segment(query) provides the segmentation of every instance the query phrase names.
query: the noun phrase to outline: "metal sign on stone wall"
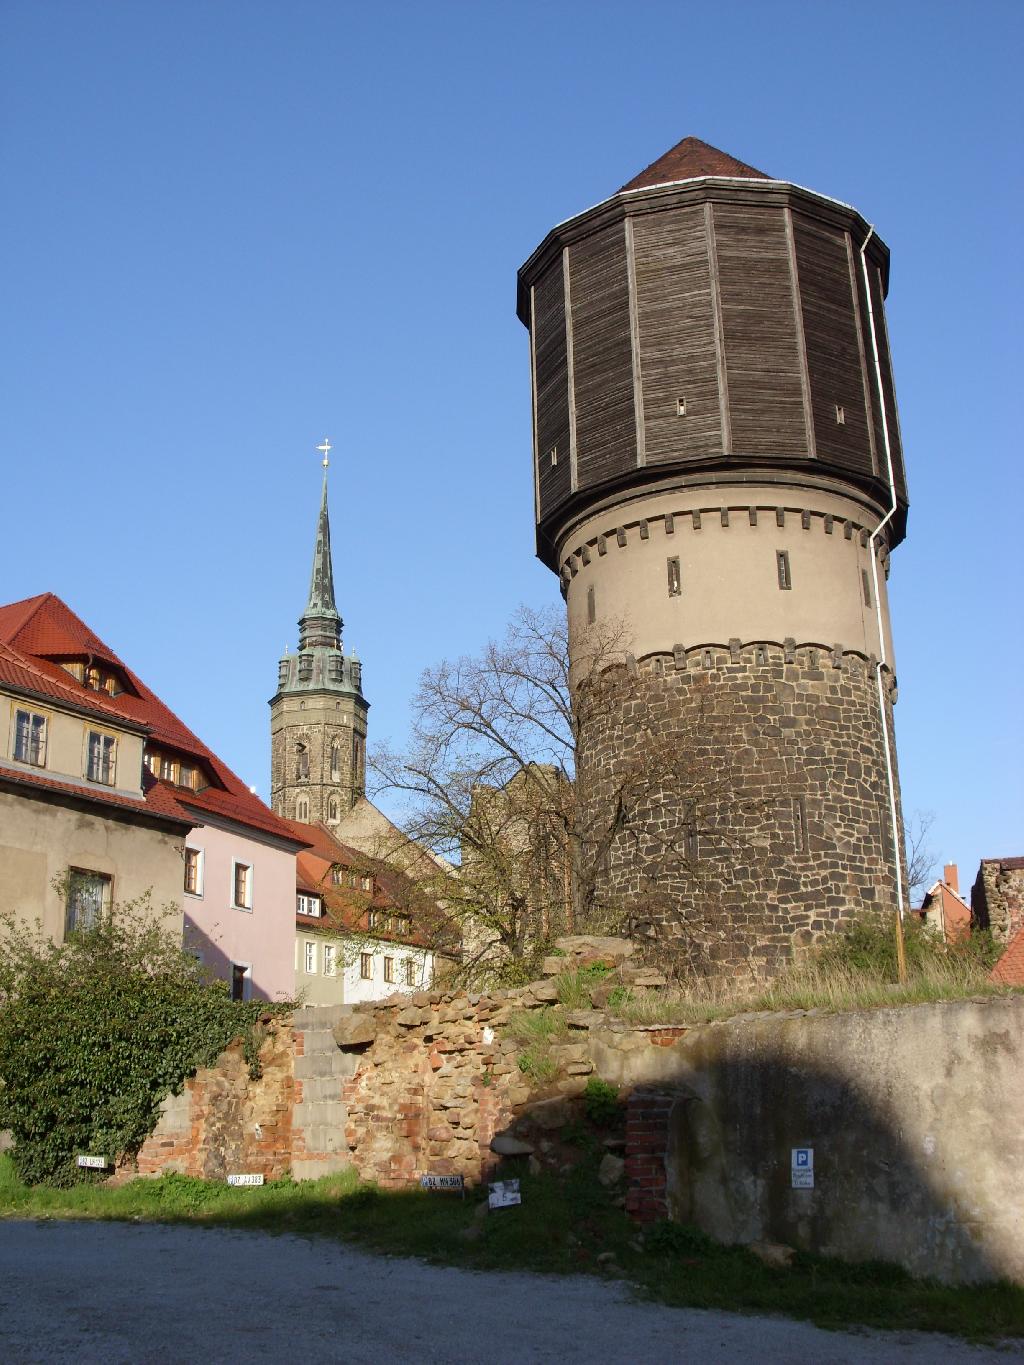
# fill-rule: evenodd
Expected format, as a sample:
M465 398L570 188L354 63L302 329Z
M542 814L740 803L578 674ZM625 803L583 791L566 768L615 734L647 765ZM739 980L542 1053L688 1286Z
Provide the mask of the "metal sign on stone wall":
M265 1182L265 1176L262 1174L250 1173L243 1173L239 1174L229 1174L227 1177L227 1183L232 1186L263 1186Z
M436 1191L440 1190L458 1192L464 1194L464 1176L460 1174L449 1175L425 1174L420 1176L420 1185L423 1190Z
M814 1152L812 1148L793 1148L791 1152L791 1187L795 1189L814 1189Z

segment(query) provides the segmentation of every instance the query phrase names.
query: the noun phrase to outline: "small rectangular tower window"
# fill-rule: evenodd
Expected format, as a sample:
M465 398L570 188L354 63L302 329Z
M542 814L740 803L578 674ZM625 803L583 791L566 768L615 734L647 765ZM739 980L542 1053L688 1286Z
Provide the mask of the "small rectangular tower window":
M676 401L676 414L681 417L686 415L687 410L685 397L679 397Z
M557 466L558 460L558 451L557 446L552 446L549 452L549 466L553 467Z
M845 425L845 408L841 405L837 404L835 407L835 417L837 425Z
M589 586L587 592L587 619L589 624L594 624L596 621L596 610L595 591L594 586Z
M681 595L681 570L679 557L668 557L667 562L667 572L668 596L673 597Z
M777 563L778 585L781 590L790 590L792 585L789 556L788 551L777 551Z

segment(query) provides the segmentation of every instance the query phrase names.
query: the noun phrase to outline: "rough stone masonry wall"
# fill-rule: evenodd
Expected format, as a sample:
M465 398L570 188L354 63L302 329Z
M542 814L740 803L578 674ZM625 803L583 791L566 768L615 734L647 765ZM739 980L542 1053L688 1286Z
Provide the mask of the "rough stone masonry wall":
M1024 926L1024 858L1015 857L1006 859L989 859L982 862L971 895L972 917L981 929L990 929L999 943L1008 944Z
M486 1178L505 1152L566 1160L557 1138L592 1073L617 1086L627 1107L624 1204L640 1222L666 1216L694 1223L726 1243L770 1239L850 1260L881 1258L954 1283L1005 1277L1024 1283L1024 1089L1024 994L826 1016L813 1010L743 1016L715 1024L631 1026L598 1008L568 1013L569 1036L554 1053L559 1073L543 1090L531 1086L519 1070L516 1044L500 1032L510 1009L542 1008L557 996L551 979L517 991L486 996L428 993L365 1006L302 1010L272 1026L262 1052L263 1076L252 1082L237 1044L166 1103L160 1123L138 1156L140 1175L174 1171L218 1180L235 1171L314 1176L349 1167L388 1188L410 1187L422 1173L462 1173L470 1184ZM802 1145L815 1149L813 1190L790 1188L790 1153ZM657 974L622 966L636 990Z
M588 725L580 738L578 769L585 823L592 832L602 829L620 796L627 818L599 875L599 898L625 932L647 932L690 968L712 976L771 977L797 948L811 944L867 908L895 908L895 874L885 766L873 662L858 655L791 643L738 646L693 649L629 662L628 699L607 719ZM892 682L888 674L887 722L892 736Z

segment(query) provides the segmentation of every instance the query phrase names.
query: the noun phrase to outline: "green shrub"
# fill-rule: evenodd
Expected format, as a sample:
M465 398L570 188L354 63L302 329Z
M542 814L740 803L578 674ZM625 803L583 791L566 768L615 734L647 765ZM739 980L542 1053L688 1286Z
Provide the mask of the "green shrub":
M595 963L590 965L562 973L556 979L559 1002L568 1009L572 1010L589 1008L591 1004L590 989L597 982L609 974L611 968L601 963Z
M49 942L39 924L30 927L9 914L0 918L0 1128L11 1129L16 1143L11 1156L24 1183L66 1186L97 1178L97 1173L78 1170L76 1154L93 1152L114 1160L137 1151L154 1126L161 1101L200 1067L211 1064L233 1038L243 1037L250 1069L255 1071L264 1031L259 1018L272 1008L264 1002L233 1002L224 984L207 984L196 961L161 924L168 912L156 912L147 898L115 908L97 927L73 934L62 944Z
M817 959L821 966L843 968L874 978L895 981L897 977L897 954L894 915L869 911L860 916L840 933L825 941L818 950ZM989 932L973 932L962 940L950 943L914 916L906 916L903 921L906 962L909 976L924 974L937 965L950 971L976 969L982 974L988 971L998 957L1000 949Z
M582 1095L585 1111L590 1122L599 1127L608 1127L614 1124L620 1116L621 1112L617 1087L606 1082L597 1077L591 1076Z

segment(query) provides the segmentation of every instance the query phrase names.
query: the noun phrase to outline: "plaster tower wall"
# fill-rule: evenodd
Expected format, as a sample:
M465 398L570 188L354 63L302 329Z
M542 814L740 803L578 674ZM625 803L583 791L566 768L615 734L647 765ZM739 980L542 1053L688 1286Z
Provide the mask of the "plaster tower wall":
M807 944L868 906L894 908L902 835L891 728L895 681L886 587L890 551L905 533L906 493L884 316L889 251L853 209L756 171L689 138L609 200L553 230L519 273L519 313L531 334L538 555L561 577L575 664L600 635L615 642L608 662L622 670L621 704L582 728L577 761L581 797L595 832L628 785L635 807L599 860L597 910L647 923L705 971L770 973L796 944ZM883 708L892 757L898 820L892 822L882 722ZM873 537L890 506L889 460L897 508L883 531ZM647 786L635 781L647 762Z

